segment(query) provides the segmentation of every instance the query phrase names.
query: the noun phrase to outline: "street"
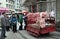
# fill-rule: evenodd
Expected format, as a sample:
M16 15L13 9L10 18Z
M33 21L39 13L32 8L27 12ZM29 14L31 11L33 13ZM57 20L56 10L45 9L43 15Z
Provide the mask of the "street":
M6 32L6 34L7 38L5 39L60 39L60 32L56 32L56 31L51 33L48 35L40 35L39 37L35 37L29 34L29 32L28 34L26 30L23 30L19 31L16 33L11 32L13 31Z
M59 3L60 0L0 0L0 39L1 39L1 36L4 37L2 39L60 39L60 32L57 31L60 31L60 1ZM39 34L41 35L37 37L36 37L28 33L31 32L35 35L39 35ZM11 29L13 29L13 31L16 31L16 27L18 31L15 33L13 33ZM10 29L10 31L6 31L6 37L5 34L5 29L8 30ZM40 34L40 33L47 33L45 32L50 32L46 34L42 34L44 35ZM22 28L25 28L23 29L27 28L25 29L27 30L22 30ZM2 36L1 34L1 30L3 34ZM31 30L28 32L26 31ZM23 27L24 26L25 26L27 27ZM5 37L7 38L4 38Z

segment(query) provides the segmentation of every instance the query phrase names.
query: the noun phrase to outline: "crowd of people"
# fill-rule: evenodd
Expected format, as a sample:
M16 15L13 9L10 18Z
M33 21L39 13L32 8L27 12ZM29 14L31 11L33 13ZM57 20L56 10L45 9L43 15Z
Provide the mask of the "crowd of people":
M27 17L26 16L28 12L23 12L22 10L22 12L18 14L12 13L10 14L13 16L9 17L8 16L5 11L4 13L3 11L2 15L1 20L1 26L2 30L1 35L1 39L5 38L6 37L5 33L6 35L6 31L10 31L10 28L13 32L14 33L18 32L17 31L17 22L20 24L18 30L23 30L23 19L25 24L24 31L26 28L27 23L26 20L27 22Z

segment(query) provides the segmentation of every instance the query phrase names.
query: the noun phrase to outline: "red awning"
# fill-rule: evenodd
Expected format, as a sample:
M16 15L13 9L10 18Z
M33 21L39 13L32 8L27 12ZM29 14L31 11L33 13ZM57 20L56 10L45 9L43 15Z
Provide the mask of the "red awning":
M6 12L10 10L7 8L0 8L0 12Z

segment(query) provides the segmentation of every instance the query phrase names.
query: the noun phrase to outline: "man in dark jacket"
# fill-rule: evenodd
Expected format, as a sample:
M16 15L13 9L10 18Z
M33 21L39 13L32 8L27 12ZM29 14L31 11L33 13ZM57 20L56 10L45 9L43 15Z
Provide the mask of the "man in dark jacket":
M1 35L1 39L3 39L7 36L5 34L6 32L6 24L7 26L6 20L6 16L5 18L6 14L5 12L2 13L3 17L1 19L1 26L2 30Z

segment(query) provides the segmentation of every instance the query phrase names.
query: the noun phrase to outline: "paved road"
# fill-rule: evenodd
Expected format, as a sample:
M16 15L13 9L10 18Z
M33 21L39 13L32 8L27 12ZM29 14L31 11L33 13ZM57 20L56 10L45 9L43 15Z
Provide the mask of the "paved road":
M16 33L12 33L14 32L10 31L6 33L7 37L6 39L60 39L60 33L55 31L56 32L53 32L48 35L42 35L38 37L35 37L31 35L28 33L26 32L28 31L22 30Z

